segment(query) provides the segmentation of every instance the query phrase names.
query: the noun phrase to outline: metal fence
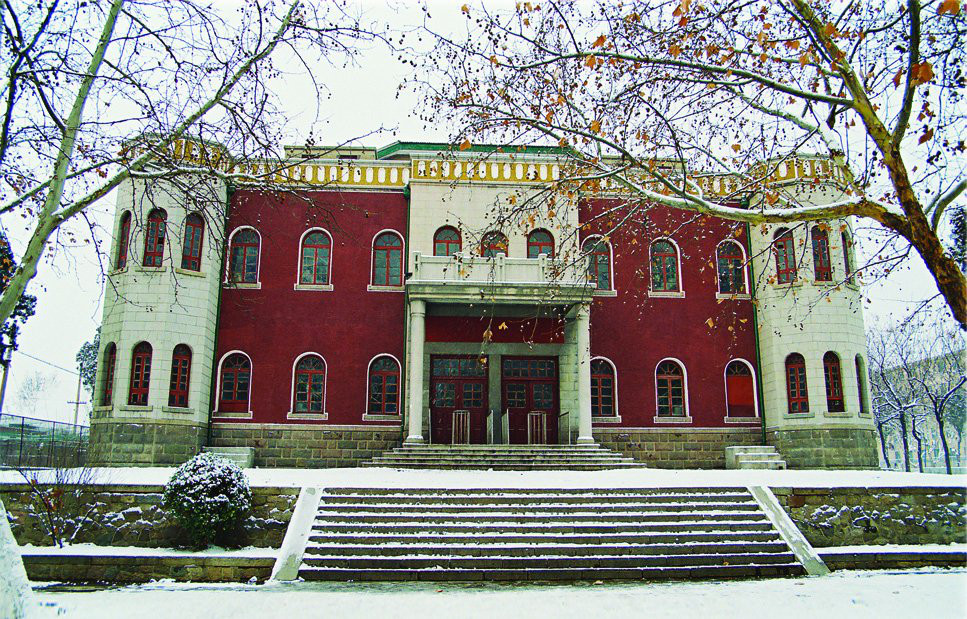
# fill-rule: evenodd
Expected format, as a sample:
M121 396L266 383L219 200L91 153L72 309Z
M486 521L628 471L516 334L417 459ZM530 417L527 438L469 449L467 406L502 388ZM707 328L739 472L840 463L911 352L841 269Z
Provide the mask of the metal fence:
M0 468L42 468L83 466L86 462L88 446L88 426L30 418L0 413Z

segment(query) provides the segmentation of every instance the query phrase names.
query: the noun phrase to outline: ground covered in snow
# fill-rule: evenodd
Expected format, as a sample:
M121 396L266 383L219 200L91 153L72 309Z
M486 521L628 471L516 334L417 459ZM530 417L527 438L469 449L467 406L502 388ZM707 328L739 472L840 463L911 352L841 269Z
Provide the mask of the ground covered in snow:
M758 618L839 617L884 619L890 617L962 618L967 615L967 570L914 570L906 571L843 571L822 577L720 582L550 585L432 584L341 584L296 583L259 586L170 584L162 583L105 590L38 591L40 601L59 616L72 619L126 617L150 618L199 617L210 619L321 617L407 618L446 617L579 617L583 619L594 617L729 617Z
M64 545L63 547L51 546L36 546L28 544L19 547L21 555L98 556L142 557L146 556L179 557L185 556L215 558L270 558L275 559L279 550L275 548L266 548L248 547L236 549L227 549L215 546L200 550L188 550L173 548L161 548L126 546L101 546L90 543Z
M694 470L634 469L599 471L525 471L401 470L378 468L336 468L332 469L245 469L251 486L317 487L436 487L473 488L586 487L733 486L761 485L776 487L794 486L801 487L961 486L967 485L967 475L957 475L909 473L890 471L756 470ZM157 467L146 468L94 468L93 478L96 483L117 484L165 484L176 468ZM16 471L0 471L0 483L23 483L23 477Z

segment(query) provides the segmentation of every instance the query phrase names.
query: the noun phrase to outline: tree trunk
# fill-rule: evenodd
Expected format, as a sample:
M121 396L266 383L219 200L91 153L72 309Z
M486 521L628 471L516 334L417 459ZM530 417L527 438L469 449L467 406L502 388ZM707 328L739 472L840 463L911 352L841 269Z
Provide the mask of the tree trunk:
M0 616L15 619L23 619L41 616L35 602L18 548L17 544L12 534L6 510L1 500L0 503Z
M888 457L885 442L884 423L878 423L877 426L881 447L881 452L885 463L886 469L891 469L891 464Z
M952 475L951 459L949 447L945 433L945 425L942 412L936 414L936 418L939 430L941 445L943 450L946 470L947 475Z
M901 411L899 418L904 461L904 472L910 472L909 447L906 413Z

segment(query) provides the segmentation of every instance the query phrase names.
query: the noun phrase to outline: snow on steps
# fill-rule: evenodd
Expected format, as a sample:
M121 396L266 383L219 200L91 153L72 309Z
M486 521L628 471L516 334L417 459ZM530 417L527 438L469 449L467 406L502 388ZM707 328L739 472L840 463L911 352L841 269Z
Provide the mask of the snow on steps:
M530 470L596 470L644 467L632 459L596 445L403 445L365 462L364 466L430 469Z
M760 469L773 470L786 469L786 463L774 446L731 446L725 448L726 454L726 469Z
M505 581L710 578L802 575L802 566L746 488L527 489L449 489L329 488L323 493L298 575L305 580L501 580Z

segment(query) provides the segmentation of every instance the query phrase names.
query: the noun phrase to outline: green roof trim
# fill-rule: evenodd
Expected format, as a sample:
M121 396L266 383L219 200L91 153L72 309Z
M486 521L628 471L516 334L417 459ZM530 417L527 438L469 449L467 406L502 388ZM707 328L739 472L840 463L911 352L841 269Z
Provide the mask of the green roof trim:
M468 149L460 150L458 145L439 142L403 142L397 141L376 151L376 160L383 159L401 151L448 152L475 152L492 153L500 151L509 154L524 154L529 153L547 155L564 155L568 153L568 149L554 146L516 146L485 144L473 144Z

